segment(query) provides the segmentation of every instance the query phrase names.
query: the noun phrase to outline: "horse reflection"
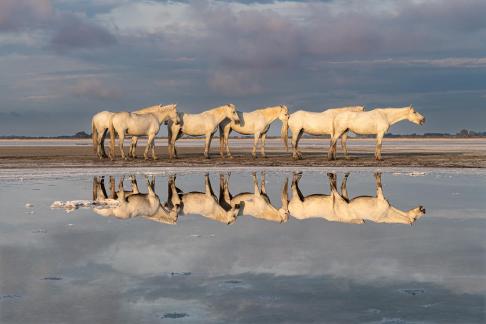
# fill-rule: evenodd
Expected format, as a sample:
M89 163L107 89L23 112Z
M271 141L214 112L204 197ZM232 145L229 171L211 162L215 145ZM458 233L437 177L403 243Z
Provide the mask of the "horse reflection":
M196 214L220 222L227 224L231 224L235 222L241 206L238 204L233 205L225 204L224 201L218 200L212 189L208 174L204 176L205 182L205 192L192 192L184 193L176 187L175 182L176 177L172 175L169 179L169 188L170 186L169 195L169 201L180 204L182 213L186 215L191 214Z
M254 193L242 193L232 196L229 190L228 182L230 175L226 178L222 175L220 175L220 188L223 188L222 196L226 202L232 206L235 206L241 204L243 208L242 214L269 221L282 223L288 221L288 181L286 178L281 194L281 199L282 207L278 209L272 205L266 192L265 179L265 173L262 172L261 179L261 186L259 189L258 180L255 172L252 174L254 189Z
M110 198L118 200L118 205L114 207L94 209L96 213L102 216L119 218L120 219L126 219L138 217L146 218L155 221L168 224L175 224L177 221L177 210L179 206L170 204L162 204L154 189L155 183L155 178L147 179L147 183L148 193L140 193L135 176L131 178L131 191L125 191L123 185L124 177L119 178L118 191L115 190L115 181L114 177L110 177L110 196L108 197L104 184L104 178L95 177L93 181L93 200L97 202L102 202Z
M363 223L367 220L379 223L413 224L418 219L425 214L425 209L421 206L405 211L400 210L392 206L384 196L382 186L381 177L381 173L375 173L376 189L376 197L364 196L359 196L350 200L347 191L347 182L348 174L345 175L341 186L341 195L337 189L336 174L328 174L331 191L329 195L319 194L315 194L304 197L299 188L298 183L302 174L295 174L292 183L292 198L289 203L289 210L291 215L299 220L310 218L323 218L330 221L359 224Z

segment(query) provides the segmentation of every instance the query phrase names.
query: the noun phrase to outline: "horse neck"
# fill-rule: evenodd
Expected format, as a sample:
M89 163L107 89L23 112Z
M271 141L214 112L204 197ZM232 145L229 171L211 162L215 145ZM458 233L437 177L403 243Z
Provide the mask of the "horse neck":
M169 118L169 114L173 111L170 110L167 110L163 111L159 111L152 113L155 115L159 122L159 124L162 124L165 120Z
M404 108L394 108L384 109L382 110L385 114L390 125L392 125L400 121L407 119L408 115L408 107Z
M390 205L387 212L387 217L393 218L396 219L400 219L406 217L408 218L410 215L412 211L412 210L407 211L403 211L396 208Z
M222 122L224 119L228 118L230 118L226 116L226 112L227 106L224 106L220 107L214 108L208 111L208 112L212 112L217 118L218 123Z
M280 106L276 106L274 107L270 107L263 109L263 113L267 122L271 123L272 122L278 118L281 112L281 108L282 109Z

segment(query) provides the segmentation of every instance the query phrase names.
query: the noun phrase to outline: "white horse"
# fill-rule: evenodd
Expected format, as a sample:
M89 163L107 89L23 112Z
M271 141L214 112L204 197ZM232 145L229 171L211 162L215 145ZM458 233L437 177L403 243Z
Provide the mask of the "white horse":
M300 191L298 185L301 175L295 175L292 184L292 197L289 203L289 211L292 216L298 219L319 218L323 218L329 221L341 222L355 224L362 224L367 220L379 223L408 224L412 224L425 214L425 209L421 206L405 211L400 210L392 206L384 196L381 181L381 174L375 173L376 187L376 197L360 196L352 199L348 199L347 184L348 173L344 176L341 187L341 195L337 190L335 173L328 173L331 192L329 195L319 194L315 194L304 197Z
M176 109L176 105L172 104L164 107L156 106L143 109L142 108L143 114L124 112L114 113L110 119L110 128L109 126L111 145L111 149L110 158L113 160L115 156L115 131L119 138L119 147L121 152L122 158L126 159L126 158L123 146L124 142L124 138L126 134L130 135L139 136L143 135L148 136L147 146L144 152L144 158L148 160L148 150L152 148L152 158L156 160L154 140L159 130L161 124L168 119L170 119L171 123L177 126L179 123L179 118ZM132 142L130 155L135 157L135 142Z
M93 147L94 151L100 159L107 157L104 146L104 140L107 132L109 128L109 123L110 119L114 112L107 111L103 111L96 114L92 117L92 133Z
M336 158L336 142L339 137L348 131L363 135L376 135L377 144L376 142L375 156L376 160L382 160L381 156L382 140L391 125L403 120L408 120L416 124L425 124L425 117L419 113L410 105L409 107L397 108L380 108L364 112L343 112L337 115L334 119L333 128L333 132L331 136L331 142L328 154L328 158L332 160ZM347 157L347 149L345 153Z
M109 128L109 123L110 119L114 113L109 111L103 111L96 114L92 117L92 131L93 149L100 159L107 157L104 146L104 141ZM158 107L162 108L167 106L160 105L156 105L140 109L132 112L139 114L151 113L151 108ZM137 137L133 135L131 145L136 145ZM132 152L132 147L129 151Z
M121 219L128 219L136 217L142 217L159 222L170 224L174 224L177 219L178 206L174 206L169 209L162 205L159 198L154 189L155 179L153 176L151 180L147 178L147 182L148 194L140 193L138 187L137 182L135 177L131 177L131 191L125 191L123 185L123 176L119 180L118 191L114 191L114 178L110 176L111 194L111 198L117 199L118 203L117 207L103 208L94 208L95 213L107 217L113 217ZM99 180L96 176L93 182L93 200L97 202L102 202L108 198L104 186L104 179Z
M337 200L336 205L336 210L345 217L356 219L368 220L377 223L410 224L410 225L414 224L416 220L425 215L425 210L423 206L416 207L407 211L400 210L392 206L384 196L382 186L381 177L381 173L375 173L376 197L364 196L360 196L349 200L346 187L347 176L343 179L342 188L342 198Z
M298 148L298 144L303 134L306 133L312 135L331 135L333 132L333 121L336 116L342 112L347 111L363 111L365 106L349 106L351 107L331 108L321 112L312 112L300 110L291 114L288 120L288 126L290 129L292 137L292 157L295 159L301 159L302 155ZM346 136L342 136L342 144L343 150L347 151L346 140Z
M265 181L265 174L262 172L261 181L261 188L259 188L256 173L252 173L254 188L254 193L241 193L235 196L231 195L228 184L229 174L227 179L222 175L220 175L220 188L223 187L223 196L226 202L227 202L232 206L240 205L240 213L264 220L281 223L287 221L289 212L288 209L288 180L285 181L281 194L281 202L282 206L281 208L277 208L272 205L266 192Z
M265 157L265 142L267 133L272 122L279 118L282 121L281 136L287 149L287 121L289 117L288 112L288 108L284 105L280 105L254 110L256 111L248 112L238 113L240 118L239 124L231 120L225 120L220 125L220 154L224 159L224 148L226 148L227 156L231 158L232 156L230 152L228 142L230 133L233 130L241 134L248 135L254 134L254 141L252 155L255 159L258 141L261 138L261 153L262 157Z
M356 224L361 224L365 222L361 219L357 219L346 214L340 213L336 206L336 202L341 198L336 189L336 177L333 173L328 173L331 193L329 195L323 194L312 194L305 197L302 194L299 188L298 183L302 175L300 174L294 174L291 188L292 196L288 206L291 216L297 219L302 220L312 218L322 218L329 221Z
M183 134L193 136L205 136L205 145L204 154L205 158L209 158L209 150L212 138L220 123L227 119L239 124L239 117L236 111L235 105L231 104L227 104L222 106L211 109L198 114L179 113L180 124L169 122L169 130L168 141L169 158L177 158L177 152L175 147L175 143Z
M229 225L235 222L240 209L240 205L230 206L226 204L220 204L212 189L208 174L205 174L205 192L192 192L184 193L175 186L175 176L171 177L169 181L171 189L169 190L172 194L177 193L177 200L172 198L173 201L180 201L181 210L184 215L193 214L200 215L204 217L224 223Z

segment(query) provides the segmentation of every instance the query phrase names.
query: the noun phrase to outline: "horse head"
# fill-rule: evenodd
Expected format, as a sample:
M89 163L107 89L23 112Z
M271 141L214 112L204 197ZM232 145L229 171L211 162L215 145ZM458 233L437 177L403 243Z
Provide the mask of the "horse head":
M420 218L425 215L426 211L424 207L420 205L421 206L415 207L417 208L412 209L407 212L410 218L410 224L412 225Z
M425 117L419 113L415 111L411 104L408 108L409 109L407 119L412 122L416 124L423 125L425 122Z
M278 118L282 121L284 121L288 120L289 116L288 109L288 107L284 105L280 105L281 110Z
M164 106L160 105L161 108L163 108L168 112L167 116L172 122L173 123L177 125L180 124L180 119L179 115L177 111L177 104L172 104Z
M240 119L238 115L236 110L236 106L233 104L227 104L226 107L226 117L228 118L237 124L239 124L240 123Z

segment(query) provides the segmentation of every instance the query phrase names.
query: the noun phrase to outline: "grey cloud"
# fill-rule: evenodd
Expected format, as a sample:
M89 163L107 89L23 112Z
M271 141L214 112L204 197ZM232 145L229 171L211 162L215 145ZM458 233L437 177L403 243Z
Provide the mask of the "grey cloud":
M50 0L4 0L0 2L0 32L8 32L26 30L36 30L40 31L52 40L49 45L57 50L64 50L80 48L91 48L104 46L114 44L117 39L107 29L91 21L87 18L82 16L73 14L66 11L55 11Z
M101 47L114 44L116 43L116 38L107 30L101 26L85 21L74 15L63 14L60 18L54 34L51 40L51 45L57 50L63 51L64 50L72 50L80 48L91 48Z
M18 30L28 28L32 28L47 23L54 13L53 9L49 0L2 0L0 3L0 31Z
M231 71L221 70L210 75L208 83L211 89L217 93L228 96L240 96L258 94L264 91L257 77L246 71Z
M74 95L82 97L85 96L91 97L99 99L115 99L121 97L121 91L111 86L107 85L100 80L91 78L89 79L82 79L77 82L71 87L71 91Z
M6 84L3 109L25 111L35 109L64 112L67 119L71 112L69 107L83 107L91 113L96 110L101 98L108 107L131 106L137 107L152 102L175 101L186 111L195 112L228 100L247 110L267 104L286 103L292 109L320 110L324 107L349 104L382 105L402 105L414 103L419 110L432 110L431 101L420 98L422 93L431 91L446 92L468 88L485 88L484 59L485 44L479 40L486 37L485 22L481 19L486 13L486 4L479 0L463 1L389 1L378 9L376 1L241 1L237 4L220 1L182 1L175 6L173 2L160 1L138 2L130 0L86 0L82 5L64 1L9 1L1 2L0 8L21 8L21 4L35 8L43 3L56 9L46 15L29 13L44 12L36 9L17 11L15 21L0 15L0 32L36 27L36 46L24 45L21 50L3 47L1 53L22 53L30 63L32 77L18 73L26 69L3 65L1 85ZM53 81L34 82L40 65L55 74L61 65L54 62L45 63L40 57L47 52L60 60L66 58L96 66L110 75L110 81L117 85L117 91L111 86L100 91L86 80L73 85L71 80L58 87ZM434 130L455 131L458 126L457 119L449 119L456 107L438 96L435 106L441 106L444 113L433 119L417 132ZM465 111L477 111L486 104L484 97L460 95ZM148 4L152 10L160 10L160 20L167 19L172 23L157 25L158 16L147 19L135 8ZM478 118L464 114L460 124L481 129ZM12 79L32 80L29 88L12 86ZM70 124L74 132L82 128L87 117ZM130 22L125 29L113 22ZM148 22L152 19L155 26L144 24L137 25L138 21ZM37 123L37 129L47 128L46 124ZM41 101L47 103L41 107L33 106ZM114 10L125 6L131 10ZM94 74L93 79L106 80ZM117 13L120 20L113 19Z

